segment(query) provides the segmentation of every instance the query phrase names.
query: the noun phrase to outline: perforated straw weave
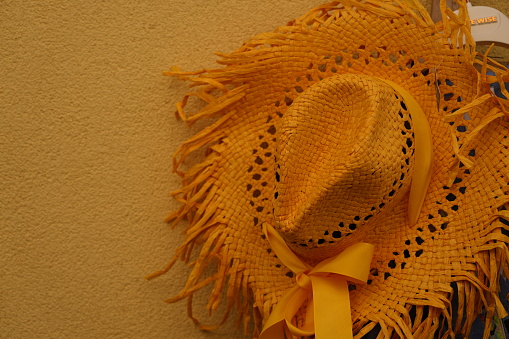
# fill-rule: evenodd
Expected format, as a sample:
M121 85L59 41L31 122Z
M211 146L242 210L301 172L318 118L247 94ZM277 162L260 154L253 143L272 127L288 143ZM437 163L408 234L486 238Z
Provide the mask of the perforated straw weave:
M274 255L262 230L263 223L274 225L292 249L310 263L341 250L352 239L373 244L375 251L367 284L353 287L350 293L353 329L356 339L377 332L379 338L453 338L459 334L467 336L475 318L484 310L486 314L485 339L489 336L493 315L505 316L498 294L501 267L507 272L508 192L509 176L507 102L491 95L489 83L509 81L509 70L485 57L476 55L464 2L457 16L442 3L443 22L434 24L418 1L344 0L324 4L273 32L254 37L233 53L220 55L223 68L188 73L175 70L166 73L192 82L196 88L177 104L178 116L191 124L200 119L215 117L215 122L184 143L174 156L175 168L182 177L182 188L173 193L183 205L167 220L176 222L187 218L186 239L164 271L153 273L153 277L168 271L178 258L189 260L192 252L197 251L188 280L181 293L167 301L172 302L191 297L199 289L209 284L214 285L206 308L215 310L225 295L226 309L224 320L234 308L246 332L250 321L254 320L254 337L258 336L273 307L295 282L294 274ZM364 81L365 77L391 80L411 93L425 113L432 132L433 158L431 180L417 223L411 226L408 221L408 185L413 172L413 152L411 118L386 91L369 89L377 80ZM341 105L355 118L338 118L313 129L312 119L319 119L320 114L310 114L307 124L285 122L285 115L309 88L336 75L344 75L352 83L345 89L359 87L349 93L339 90L338 105L325 109L332 111ZM375 178L353 178L352 195L334 195L332 178L338 171L336 159L348 159L343 147L354 148L358 147L374 168L402 164ZM362 141L369 133L349 135L357 114L370 114L370 103L386 96L386 115L375 124L383 132L378 142ZM292 134L293 125L309 142L293 149L295 156L281 156L281 148ZM184 173L177 170L189 153L207 149L205 160ZM183 111L190 96L197 96L207 104L199 112L188 115ZM395 182L394 194L372 194L371 185L391 186ZM298 186L305 186L307 194L295 200L278 200L277 196L299 197ZM281 163L295 182L283 181L277 167ZM213 273L204 273L209 265L216 267ZM497 75L486 76L488 69ZM405 151L395 145L405 144Z

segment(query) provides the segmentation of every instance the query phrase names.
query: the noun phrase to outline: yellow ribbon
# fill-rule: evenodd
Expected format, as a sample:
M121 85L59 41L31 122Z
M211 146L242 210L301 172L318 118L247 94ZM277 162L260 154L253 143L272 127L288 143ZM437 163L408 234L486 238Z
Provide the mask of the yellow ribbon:
M412 118L412 125L415 138L415 156L414 171L410 190L408 206L408 215L410 227L416 224L427 192L431 177L432 155L432 139L430 127L426 116L421 107L411 94L402 87L391 81L384 79L380 79L395 89L402 97Z
M272 226L265 223L263 226L265 234L275 254L286 266L296 274L296 285L286 293L273 309L258 339L267 339L284 338L288 332L296 336L309 336L314 335L318 338L340 338L344 339L353 338L349 294L348 281L361 284L367 281L374 248L372 244L362 243L354 244L335 256L324 260L312 268L304 262L287 246L285 242ZM307 299L308 301L305 324L301 327L295 326L292 321L299 309Z

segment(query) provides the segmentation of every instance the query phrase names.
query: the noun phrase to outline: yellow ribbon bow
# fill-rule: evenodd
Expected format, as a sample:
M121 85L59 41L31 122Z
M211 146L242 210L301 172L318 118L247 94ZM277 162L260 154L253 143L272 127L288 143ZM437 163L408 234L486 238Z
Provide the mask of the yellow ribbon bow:
M263 226L265 234L274 252L281 261L285 265L296 274L296 285L286 293L273 309L258 339L267 339L284 338L288 331L295 336L310 336L314 334L317 339L339 338L344 339L353 338L349 294L348 281L359 284L367 282L374 246L367 243L359 243L352 245L336 256L323 260L313 268L304 262L287 246L285 242L272 226L265 223ZM301 327L297 327L291 322L299 309L307 299L308 301L305 324Z

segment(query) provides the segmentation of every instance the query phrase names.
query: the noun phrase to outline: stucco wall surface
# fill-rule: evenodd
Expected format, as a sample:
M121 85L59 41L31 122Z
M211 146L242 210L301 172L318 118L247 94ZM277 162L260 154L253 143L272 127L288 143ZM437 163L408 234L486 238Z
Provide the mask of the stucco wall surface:
M189 70L214 67L215 51L230 52L253 35L271 30L319 4L323 0L248 0L226 1L213 0L119 1L16 1L2 0L0 7L0 338L242 338L231 322L215 333L199 332L187 317L185 303L166 305L163 300L178 293L190 271L180 263L170 273L150 282L143 280L144 276L163 267L184 237L164 224L164 217L178 206L168 193L178 187L179 178L171 172L171 156L178 146L196 131L175 120L174 105L187 91L186 85L177 80L163 77L161 73L174 65Z

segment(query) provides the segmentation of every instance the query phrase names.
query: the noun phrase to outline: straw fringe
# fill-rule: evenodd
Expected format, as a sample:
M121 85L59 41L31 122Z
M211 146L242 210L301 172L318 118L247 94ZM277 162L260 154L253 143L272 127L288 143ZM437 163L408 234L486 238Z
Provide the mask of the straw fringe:
M441 338L454 338L456 334L468 333L477 315L475 311L482 307L486 312L484 339L489 337L495 313L500 317L506 317L507 313L500 301L499 294L499 281L500 275L499 264L502 263L503 271L508 272L509 251L506 245L509 241L508 237L501 232L502 228L509 233L509 227L500 221L500 218L509 218L509 212L503 211L493 215L491 224L487 227L483 238L479 240L479 252L472 268L467 271L463 266L454 273L455 291L447 284L436 286L435 291L420 295L419 298L410 299L406 301L408 307L413 307L415 314L413 318L409 316L409 309L401 307L395 311L381 310L381 312L373 315L366 321L354 324L355 338L359 339L373 329L377 324L382 327L377 339L383 339L393 338L394 333L401 338L415 338L426 339L432 337L438 332ZM457 301L457 307L453 308L453 296ZM445 332L441 332L445 328Z
M166 221L174 225L185 218L189 221L184 242L176 251L174 256L164 269L147 276L147 279L152 279L170 270L179 258L191 266L192 270L185 285L179 294L164 301L172 303L188 298L188 315L201 330L213 330L225 323L232 309L236 308L238 313L237 324L242 324L246 333L249 326L253 311L250 305L251 295L248 286L248 278L244 273L245 264L226 249L225 242L227 235L224 231L227 225L220 221L221 210L217 201L215 181L214 175L217 171L219 159L224 146L219 143L210 148L211 152L203 162L196 165L181 175L184 187L171 193L182 203L178 211L171 214ZM216 325L203 325L193 314L192 302L194 293L206 286L212 284L212 288L206 308L210 311L217 310L222 300L223 293L226 292L226 306L222 317ZM174 167L178 167L187 153L199 148L201 143L207 143L216 138L213 131L221 122L216 122L215 127L210 129L210 136L205 133L192 139L192 148L185 144L176 154L185 154L176 162ZM195 245L200 245L200 251L197 259L191 262L192 252ZM215 265L214 272L208 276L207 270L210 265ZM254 316L255 324L258 328L261 323L261 318ZM184 147L189 147L185 152L181 151Z
M307 14L272 33L260 35L248 41L238 50L229 54L218 54L222 59L217 62L228 66L221 70L204 70L196 72L185 72L175 69L165 74L192 82L191 86L200 86L198 91L189 93L176 105L178 117L190 124L205 118L221 117L217 121L187 141L178 149L173 158L175 171L182 176L184 187L172 193L182 203L181 207L167 218L168 222L176 223L183 219L189 219L185 241L176 251L174 256L165 268L147 277L151 279L168 271L179 258L189 263L195 245L201 246L198 258L190 264L192 271L185 286L178 295L166 301L172 303L188 297L188 314L201 329L213 329L223 324L234 307L238 310L237 324L243 323L245 333L252 318L255 324L254 338L258 335L262 320L261 312L265 314L262 298L255 301L255 307L251 306L252 297L248 284L248 275L243 273L244 264L241 259L233 257L225 245L224 229L228 226L220 221L221 211L217 199L214 173L218 170L221 154L225 146L218 142L224 137L227 125L236 113L235 107L241 103L249 88L242 83L263 69L264 61L274 56L267 50L272 46L288 45L287 33L298 33L327 23L340 15L338 8L354 15L353 6L371 11L385 17L400 17L404 14L410 14L406 18L419 25L433 27L431 20L417 1L394 1L398 6L375 0L362 1L344 0L335 1L312 10ZM479 247L481 252L474 264L476 275L459 270L456 276L457 292L445 284L437 286L437 290L408 301L415 309L415 315L412 320L409 309L402 307L396 311L373 314L372 318L354 323L355 338L361 338L378 324L381 328L378 338L392 338L393 334L407 338L428 338L446 323L447 331L441 335L445 338L469 330L476 316L473 310L482 304L488 313L484 338L488 335L495 310L503 317L504 312L497 294L499 273L496 262L502 262L504 270L508 272L509 252L505 244L509 239L501 233L501 229L509 230L508 226L501 222L499 218L509 218L507 211L501 211L493 216ZM478 79L478 94L481 87L496 81L500 83L509 78L509 71L486 56L481 61L472 57L475 45L468 31L467 16L464 9L457 15L447 9L443 0L441 6L444 21L434 27L449 39L451 55L457 55L457 50L465 50L474 63L480 64L483 70ZM454 179L461 161L467 168L475 165L462 154L469 144L494 120L507 116L504 100L487 95L481 95L461 109L447 116L445 121L455 121L489 100L496 101L499 106L488 113L472 133L458 144L455 133L451 132L451 138L456 157L451 167ZM223 317L218 324L211 326L202 325L192 314L192 297L195 292L208 284L213 284L207 307L208 311L217 310L226 289L226 304ZM204 161L185 172L178 171L180 166L189 154L212 144L211 152ZM184 110L191 96L195 96L207 104L204 108L195 114L189 116ZM458 299L457 316L454 324L452 300L454 294ZM214 262L217 266L215 273L206 276L205 271ZM496 76L486 77L486 70L493 70ZM466 45L459 44L465 37ZM498 206L500 210L507 201ZM509 98L508 94L503 88L503 93Z
M446 332L441 334L441 338L448 338L461 333L468 333L474 321L477 317L475 310L483 307L486 311L484 339L488 338L492 327L493 318L496 312L500 318L508 316L498 296L500 272L498 268L499 263L503 263L503 269L507 271L507 264L509 260L509 251L505 243L509 242L509 238L501 233L501 229L509 230L507 226L498 220L500 216L507 217L507 213L494 216L494 221L487 230L478 254L473 273L459 270L455 277L457 291L447 291L429 292L420 299L410 299L407 304L416 306L416 315L412 321L407 315L407 312L387 313L387 318L383 322L373 318L380 325L385 324L390 328L381 331L378 338L391 338L393 330L402 338L426 338L433 337L440 328L447 328ZM453 311L452 300L453 296L457 299L458 305ZM438 326L437 320L441 317L447 326ZM362 331L354 338L360 338L367 331ZM429 314L424 320L422 316L425 311ZM456 311L454 323L452 315Z
M475 54L475 43L469 31L468 18L468 13L465 6L461 6L457 16L445 6L445 1L441 0L441 10L444 17L442 29L445 33L449 32L452 46L459 46L461 41L465 41L465 51L469 51L472 58L471 62L475 65L480 66L481 70L477 75L477 97L469 103L455 112L449 114L445 116L444 121L449 122L457 122L461 120L465 114L470 114L478 107L490 99L497 104L488 114L483 117L481 123L463 140L460 146L456 136L455 127L451 127L451 138L454 151L456 156L450 169L449 185L451 185L459 170L460 162L467 168L473 167L473 162L464 155L464 151L470 143L488 124L497 119L509 116L506 108L509 103L509 101L495 96L491 91L488 94L480 95L482 89L489 88L490 84L497 82L500 84L502 93L509 99L509 94L505 88L504 81L509 81L509 71L506 67L491 59L488 56L493 46L490 46L484 55L479 53ZM494 72L495 76L487 76L488 71ZM464 0L454 0L458 3L464 2Z
M508 101L495 96L491 91L486 94L480 95L482 87L489 88L491 82L486 75L488 69L495 73L495 76L489 79L495 78L501 84L501 88L505 88L502 80L509 76L509 70L495 67L489 66L493 61L487 56L491 48L490 47L485 55L479 55L482 59L482 63L476 58L474 62L481 65L481 73L478 73L477 92L477 97L458 110L449 114L444 117L444 122L457 122L462 121L465 114L476 117L476 108L481 107L489 100L497 104L488 113L481 117L480 123L467 136L462 139L457 138L456 128L454 125L450 127L451 133L451 140L453 148L455 154L455 158L450 168L450 172L448 185L451 186L459 170L460 164L464 165L468 170L475 164L465 156L465 151L471 143L490 123L498 119L509 117L509 112L507 112L507 108Z

